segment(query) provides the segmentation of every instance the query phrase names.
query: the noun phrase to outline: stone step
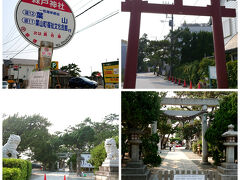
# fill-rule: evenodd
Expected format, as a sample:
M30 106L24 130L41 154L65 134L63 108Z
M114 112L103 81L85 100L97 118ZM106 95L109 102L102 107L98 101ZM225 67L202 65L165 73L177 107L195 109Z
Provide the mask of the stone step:
M145 173L147 169L146 165L145 165L140 168L122 168L122 174L144 174Z
M150 176L150 171L148 170L144 173L146 174L123 174L122 172L122 176L121 179L124 180L148 180Z
M218 180L238 180L238 176L236 175L227 175L220 173L218 173Z
M144 161L140 161L134 162L135 161L130 161L128 162L126 167L129 168L140 168L144 165L143 162Z
M219 166L217 168L220 173L227 175L237 175L237 169L227 169L223 167Z

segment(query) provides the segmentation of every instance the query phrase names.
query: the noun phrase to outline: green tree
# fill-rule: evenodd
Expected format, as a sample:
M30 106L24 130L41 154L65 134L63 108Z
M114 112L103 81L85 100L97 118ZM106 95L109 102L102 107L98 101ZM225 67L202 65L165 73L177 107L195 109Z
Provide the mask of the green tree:
M147 65L145 61L144 60L147 56L147 49L149 41L147 35L148 34L143 34L143 35L139 40L138 56L138 72L146 72L147 70Z
M142 131L145 135L149 134L148 129L149 124L153 123L153 122L158 120L161 112L160 111L160 96L158 92L150 92L152 91L145 92L141 92L137 91L139 92L122 92L122 157L124 158L125 151L129 151L127 143L128 138L129 134L129 131L134 130ZM149 161L147 161L147 163L152 163Z
M96 146L91 150L91 157L89 161L89 163L91 163L95 168L95 170L98 170L99 169L99 165L100 167L107 156L106 151L104 145L105 140L104 142L103 140L103 142ZM118 147L119 141L118 136L115 136L114 138L116 142L116 146Z
M81 68L77 67L79 66L73 63L69 64L65 66L63 66L60 68L63 72L64 71L68 73L73 77L79 77L80 75L81 70L79 69Z
M27 150L30 150L30 155L32 160L36 160L43 163L45 169L46 168L52 169L55 162L57 158L56 153L57 148L58 150L58 145L55 145L52 141L53 136L51 136L48 132L48 128L51 124L47 119L39 115L25 116L20 116L16 113L15 115L7 117L7 118L3 120L3 143L4 145L7 141L10 134L16 134L20 136L21 137L21 141L18 147L18 151L23 153Z
M219 164L221 161L223 157L223 153L224 147L223 145L224 139L221 135L225 132L228 131L228 125L233 124L235 128L236 131L237 129L237 114L238 110L237 105L237 100L238 100L236 92L233 92L227 96L223 97L220 104L220 108L218 109L214 115L214 117L211 121L211 122L210 126L206 132L205 137L211 146L212 153L213 155L213 159L215 162L215 164Z
M142 130L149 127L148 126L148 125L155 121L157 121L160 115L160 100L159 93L155 92L147 91L149 92L141 92L137 91L139 92L122 92L122 126L127 129L137 129Z

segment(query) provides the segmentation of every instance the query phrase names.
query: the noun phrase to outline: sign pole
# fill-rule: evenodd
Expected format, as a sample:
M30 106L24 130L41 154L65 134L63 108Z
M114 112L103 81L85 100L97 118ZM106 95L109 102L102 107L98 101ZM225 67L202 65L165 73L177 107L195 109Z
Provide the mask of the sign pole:
M51 42L45 41L41 41L39 50L38 53L39 51L38 62L38 67L39 71L46 69L50 69L51 65L51 61L53 52L53 43Z

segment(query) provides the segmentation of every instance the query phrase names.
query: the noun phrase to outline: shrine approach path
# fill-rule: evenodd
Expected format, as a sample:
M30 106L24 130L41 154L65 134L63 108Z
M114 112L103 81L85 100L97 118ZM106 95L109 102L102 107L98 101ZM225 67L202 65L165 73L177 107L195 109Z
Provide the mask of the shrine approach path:
M162 76L157 76L152 73L154 72L149 72L151 73L139 73L137 74L136 83L136 89L182 89L184 88L180 85L175 84L169 81L165 80L164 79Z

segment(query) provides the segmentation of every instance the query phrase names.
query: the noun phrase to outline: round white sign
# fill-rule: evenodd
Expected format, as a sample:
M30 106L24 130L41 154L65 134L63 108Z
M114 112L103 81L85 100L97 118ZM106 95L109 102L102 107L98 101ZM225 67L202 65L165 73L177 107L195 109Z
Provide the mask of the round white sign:
M61 0L20 0L16 6L15 15L15 19L16 25L18 29L24 38L33 45L40 48L40 41L46 41L53 42L53 48L59 48L63 46L69 42L73 36L75 31L75 19L72 11L65 1Z

